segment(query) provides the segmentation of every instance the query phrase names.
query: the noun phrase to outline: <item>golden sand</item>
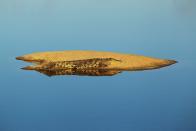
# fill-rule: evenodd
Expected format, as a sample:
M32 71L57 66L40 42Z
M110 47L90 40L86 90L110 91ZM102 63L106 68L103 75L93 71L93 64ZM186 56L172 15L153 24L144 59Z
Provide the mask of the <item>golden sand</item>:
M70 66L69 68L78 68L76 67L81 65L79 64L75 64L78 61L82 61L82 64L86 67L83 69L89 69L87 68L93 65L88 63L90 61L95 63L99 61L98 63L102 63L100 61L108 60L111 59L105 63L108 66L101 67L103 66L93 66L96 69L102 68L103 69L109 69L124 70L128 70L132 71L137 70L144 70L155 69L171 65L176 63L176 61L172 60L154 58L150 57L143 56L130 54L125 54L109 52L88 51L83 51L77 50L79 51L59 51L45 52L41 52L24 55L25 56L16 57L16 59L34 63L36 63L36 65L25 68L28 69L45 69L44 66L49 66L46 68L49 69L48 67L51 67L51 62L53 66L54 64L53 68L56 67L55 69L56 69L64 67L67 69L69 64L73 64L74 63L74 66ZM87 66L84 65L86 60L87 64L88 62ZM60 65L59 67L56 65ZM64 65L63 64L62 62L64 62Z

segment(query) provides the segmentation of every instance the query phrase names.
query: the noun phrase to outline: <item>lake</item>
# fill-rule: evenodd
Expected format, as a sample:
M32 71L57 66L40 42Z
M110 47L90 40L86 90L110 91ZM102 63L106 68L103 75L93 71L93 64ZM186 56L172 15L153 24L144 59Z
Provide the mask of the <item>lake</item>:
M151 0L147 1L141 0L66 0L0 0L0 57L1 63L0 74L0 131L196 131L196 71L195 67L196 47L196 2L193 0L167 0L163 1ZM142 71L124 72L114 76L93 77L89 76L69 76L71 75L49 77L38 72L21 70L20 68L30 64L15 60L16 56L27 54L34 52L49 51L55 51L58 50L90 50L107 51L136 54L160 58L173 59L179 62L174 65L156 70Z

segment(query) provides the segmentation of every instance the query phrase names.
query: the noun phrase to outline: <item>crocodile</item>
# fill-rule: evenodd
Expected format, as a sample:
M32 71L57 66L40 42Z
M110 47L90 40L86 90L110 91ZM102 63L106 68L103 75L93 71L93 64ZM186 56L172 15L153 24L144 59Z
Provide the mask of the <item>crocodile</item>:
M49 71L62 70L70 70L68 69L75 70L111 70L126 71L130 71L147 70L156 69L171 65L176 63L178 61L165 59L160 59L151 57L141 56L142 55L126 54L109 52L93 51L85 51L75 50L73 51L59 51L43 52L39 52L16 57L17 60L22 60L28 62L33 63L33 65L22 68L22 69L29 70Z

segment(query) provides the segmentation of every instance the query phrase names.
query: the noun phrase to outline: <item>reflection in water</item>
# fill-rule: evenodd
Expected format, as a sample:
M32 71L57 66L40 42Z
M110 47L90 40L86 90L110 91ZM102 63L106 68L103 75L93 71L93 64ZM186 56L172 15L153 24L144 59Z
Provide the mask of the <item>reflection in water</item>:
M48 76L52 76L65 75L72 75L87 76L111 76L121 73L121 71L117 70L112 70L102 69L86 70L69 69L62 69L60 70L34 70L38 72L39 72Z
M172 60L160 59L130 54L125 54L109 52L89 51L80 51L77 50L73 51L62 51L42 52L29 54L17 57L16 58L17 60L21 60L27 62L33 63L33 65L22 68L22 69L27 70L34 70L47 75L49 76L60 75L75 75L98 76L110 76L115 75L123 71L128 71L147 70L156 69L168 66L176 63L178 61Z

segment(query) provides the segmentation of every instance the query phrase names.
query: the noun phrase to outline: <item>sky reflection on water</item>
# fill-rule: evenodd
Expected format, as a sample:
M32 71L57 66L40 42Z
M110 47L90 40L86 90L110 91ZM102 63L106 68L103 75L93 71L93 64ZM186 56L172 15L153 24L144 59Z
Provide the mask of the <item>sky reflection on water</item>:
M42 130L52 131L56 130L61 131L131 131L195 131L196 111L195 91L196 83L195 57L196 43L196 13L195 2L190 0L182 0L178 1L172 0L161 1L153 0L146 1L142 0L128 0L114 1L108 0L104 1L86 0L67 0L69 1L59 0L54 1L48 0L36 0L32 1L20 0L0 0L0 41L1 45L0 52L0 58L1 62L0 75L1 82L0 91L0 131L44 131ZM179 61L179 63L165 69L140 72L126 72L110 77L87 77L72 76L46 77L35 72L20 71L21 63L16 61L14 57L24 54L37 51L68 50L97 50L121 52L126 53L141 54L147 56L155 56L159 58L171 58Z

